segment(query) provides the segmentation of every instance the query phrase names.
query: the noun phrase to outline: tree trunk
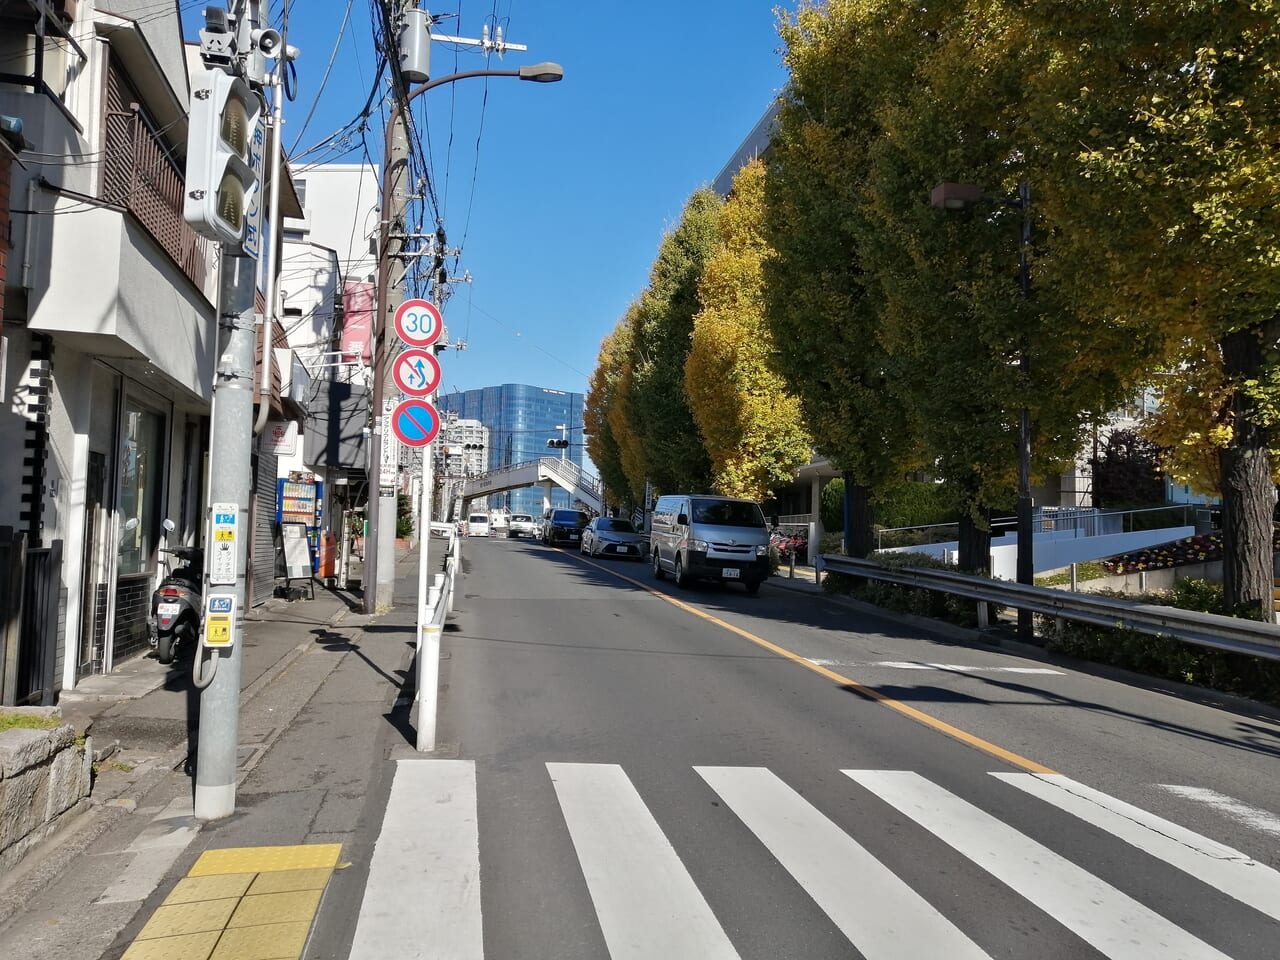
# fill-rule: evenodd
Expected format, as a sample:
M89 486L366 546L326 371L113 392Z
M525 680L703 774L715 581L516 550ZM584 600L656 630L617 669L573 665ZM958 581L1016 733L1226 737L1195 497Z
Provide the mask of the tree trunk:
M958 569L964 572L986 575L990 575L990 557L991 535L990 528L984 529L980 528L969 514L965 513L959 522Z
M851 556L859 558L868 558L875 549L874 512L870 496L870 488L861 484L856 484L846 481L846 494L849 498L849 514L851 529L848 535Z
M1260 381L1265 367L1264 345L1274 342L1280 327L1280 316L1261 326L1228 334L1220 342L1227 379L1237 387L1231 398L1232 441L1220 456L1223 503L1223 567L1224 599L1228 610L1265 620L1272 618L1273 572L1273 519L1277 496L1270 469L1268 431L1259 423L1254 400L1238 389L1244 381Z

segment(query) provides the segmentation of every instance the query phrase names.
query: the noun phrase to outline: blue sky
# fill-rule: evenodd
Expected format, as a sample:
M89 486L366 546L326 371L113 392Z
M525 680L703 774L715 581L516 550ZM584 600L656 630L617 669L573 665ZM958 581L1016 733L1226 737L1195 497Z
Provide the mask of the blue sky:
M502 22L506 40L530 48L488 60L476 49L433 43L431 77L478 69L507 69L548 60L564 66L564 81L554 84L522 83L510 78L466 79L423 94L427 154L451 246L463 245L458 267L473 276L471 285L457 284L444 312L452 339L466 338L468 349L442 354L443 389L467 389L513 381L583 393L603 338L644 286L659 244L692 192L715 177L785 82L772 3L767 0L700 0L639 2L553 0L441 0L430 12L459 15L436 26L436 33L479 38L485 20ZM331 74L300 140L302 150L323 139L360 112L371 85L375 60L369 0L354 0ZM314 101L348 7L344 0L303 0L291 8L289 42L300 48L297 100L286 105L285 144L292 145ZM381 162L382 113L374 113L366 142L375 159ZM188 38L195 41L201 20L198 9L184 12ZM357 162L365 157L357 137L352 151L334 162Z

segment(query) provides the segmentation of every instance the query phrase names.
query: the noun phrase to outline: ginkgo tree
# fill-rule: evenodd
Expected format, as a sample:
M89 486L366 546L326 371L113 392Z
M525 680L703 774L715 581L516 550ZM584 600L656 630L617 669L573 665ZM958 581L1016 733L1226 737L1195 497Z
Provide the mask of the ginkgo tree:
M775 344L775 364L799 399L816 448L845 473L853 507L847 536L851 554L865 557L873 548L874 498L921 463L916 421L900 401L893 364L880 336L878 306L870 296L857 238L869 149L876 135L875 109L889 88L910 76L909 63L881 42L895 30L875 21L875 3L834 0L821 6L808 4L779 24L791 81L779 102L777 126L767 157L764 234L774 253L764 264L766 320Z
M720 242L704 267L698 289L701 310L694 318L690 349L685 364L684 389L712 466L712 488L721 494L764 500L780 485L789 482L811 456L811 442L803 424L799 403L772 366L773 338L762 319L763 293L762 264L772 254L761 232L764 198L764 167L758 160L744 167L734 179L732 192L719 216Z
M1026 71L1027 102L1036 115L1036 151L1047 181L1062 185L1050 213L1059 230L1057 276L1060 295L1073 301L1076 316L1093 315L1150 344L1160 357L1155 372L1164 405L1152 436L1173 453L1172 469L1223 498L1224 584L1227 603L1261 618L1271 615L1275 432L1280 418L1280 162L1280 37L1278 0L1184 0L1176 5L1097 0L1069 5L1021 4L1020 37L1043 69Z

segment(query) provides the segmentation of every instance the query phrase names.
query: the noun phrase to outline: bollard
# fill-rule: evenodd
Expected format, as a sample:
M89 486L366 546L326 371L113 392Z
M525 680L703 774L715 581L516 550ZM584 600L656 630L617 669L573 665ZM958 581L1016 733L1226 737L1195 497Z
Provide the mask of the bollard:
M789 579L795 579L795 551L793 547L790 553L789 562Z

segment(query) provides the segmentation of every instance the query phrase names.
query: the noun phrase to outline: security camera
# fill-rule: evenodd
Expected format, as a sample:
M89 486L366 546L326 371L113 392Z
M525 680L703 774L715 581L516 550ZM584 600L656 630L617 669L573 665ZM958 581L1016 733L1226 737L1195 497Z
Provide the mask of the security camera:
M265 29L256 29L251 32L251 39L258 52L264 56L270 58L277 56L282 43L282 39L280 33L274 29L269 28Z

